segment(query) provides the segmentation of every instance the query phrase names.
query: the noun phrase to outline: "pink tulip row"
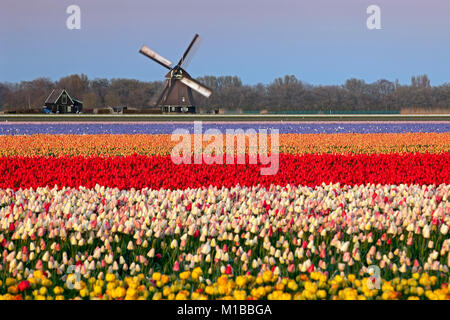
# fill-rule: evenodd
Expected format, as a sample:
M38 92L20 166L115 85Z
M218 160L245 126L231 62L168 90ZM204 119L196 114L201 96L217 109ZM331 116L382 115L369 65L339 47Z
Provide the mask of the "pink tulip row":
M450 185L368 185L352 186L333 184L314 187L273 185L268 188L248 187L219 188L215 187L179 190L122 190L100 186L93 188L43 188L18 190L0 189L0 268L13 276L27 278L35 270L45 270L63 278L69 265L73 265L86 277L103 273L132 274L151 273L155 270L178 271L189 270L199 266L208 274L238 271L256 273L269 268L277 274L318 270L343 273L350 270L364 275L369 265L376 265L392 274L431 271L448 275L450 264L450 242L448 234L450 223Z

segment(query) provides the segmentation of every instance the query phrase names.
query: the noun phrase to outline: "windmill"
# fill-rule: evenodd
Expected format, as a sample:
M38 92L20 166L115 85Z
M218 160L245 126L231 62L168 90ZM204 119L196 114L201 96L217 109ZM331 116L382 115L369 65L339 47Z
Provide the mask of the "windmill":
M195 105L192 93L193 90L208 98L212 92L211 90L192 78L183 68L190 62L194 52L200 43L200 38L198 34L196 34L178 63L178 64L172 67L173 63L160 55L146 46L142 46L139 52L155 61L169 70L165 77L166 78L164 90L158 100L156 105L161 107L163 113L167 113L174 112L195 113Z

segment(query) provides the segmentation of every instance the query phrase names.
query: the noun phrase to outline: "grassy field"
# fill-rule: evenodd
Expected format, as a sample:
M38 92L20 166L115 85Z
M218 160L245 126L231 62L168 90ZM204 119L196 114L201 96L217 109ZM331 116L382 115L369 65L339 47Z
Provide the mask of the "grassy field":
M188 115L89 115L85 114L77 115L47 115L43 114L35 115L27 115L0 115L0 122L25 122L34 121L38 122L51 121L81 121L97 121L104 122L127 121L131 122L136 121L450 121L450 114L398 114L394 115L390 114L362 115L272 115L211 115L202 114Z

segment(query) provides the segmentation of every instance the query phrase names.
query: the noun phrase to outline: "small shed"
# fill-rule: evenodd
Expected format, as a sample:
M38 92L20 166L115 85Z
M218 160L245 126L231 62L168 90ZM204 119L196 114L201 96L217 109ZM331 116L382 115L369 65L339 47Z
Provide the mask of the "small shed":
M82 111L82 105L83 107L82 101L72 98L65 89L54 89L45 101L44 106L45 104L45 109L49 110L52 113L78 113Z

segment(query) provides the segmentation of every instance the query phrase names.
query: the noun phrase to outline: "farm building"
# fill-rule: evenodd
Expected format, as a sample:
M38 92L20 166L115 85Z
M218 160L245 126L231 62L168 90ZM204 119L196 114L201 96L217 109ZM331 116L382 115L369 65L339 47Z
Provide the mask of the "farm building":
M45 101L44 105L46 110L52 113L78 113L82 111L82 107L83 105L82 101L72 98L65 89L54 89Z

